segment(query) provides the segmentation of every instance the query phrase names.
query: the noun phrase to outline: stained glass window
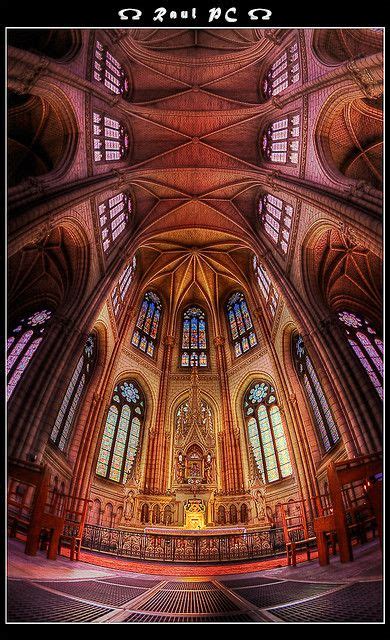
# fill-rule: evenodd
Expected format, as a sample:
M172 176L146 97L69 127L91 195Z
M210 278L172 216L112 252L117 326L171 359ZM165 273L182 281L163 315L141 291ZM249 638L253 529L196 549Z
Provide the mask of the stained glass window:
M267 234L282 251L285 255L287 253L292 221L293 209L291 205L270 194L264 194L259 200L258 211L263 227Z
M292 44L280 55L268 70L263 81L263 89L264 95L268 98L279 93L289 86L298 82L300 78L299 49L298 43L295 39Z
M77 410L80 404L80 400L85 390L92 373L96 351L96 338L92 333L87 340L82 353L75 368L65 394L50 437L52 442L62 451L64 451L68 443Z
M119 316L121 311L122 311L125 298L130 286L136 267L136 260L135 255L132 261L128 264L126 266L121 275L117 284L114 288L111 294L111 297L115 316Z
M298 164L300 140L300 114L290 114L280 119L275 121L269 125L263 136L262 142L263 154L266 160L270 162L282 164Z
M123 160L127 154L129 149L129 135L125 127L119 121L104 114L98 111L93 111L93 138L94 162L107 162Z
M244 414L248 432L249 443L257 470L264 482L273 482L293 475L289 452L274 387L270 383L263 381L257 381L250 386L244 398Z
M272 317L274 317L276 312L279 296L278 291L272 283L268 274L263 264L261 264L257 259L254 255L253 262L254 269L260 290L269 310Z
M132 338L132 344L151 357L155 354L158 330L162 312L162 306L159 298L154 292L150 291L145 294L140 310Z
M181 355L181 367L187 367L192 366L207 367L208 363L207 319L204 311L198 307L193 306L186 310L183 315Z
M343 311L338 313L339 320L344 326L348 341L354 352L368 375L380 398L383 399L383 342L377 335L376 331L369 322L362 317L347 311Z
M141 389L135 381L127 380L118 384L114 389L111 405L108 411L105 427L102 438L96 469L96 475L113 481L125 484L133 468L139 446L142 426L145 412L145 400Z
M7 341L7 399L10 398L13 392L41 342L46 329L46 325L52 315L51 310L43 309L21 319L13 330Z
M124 193L120 193L115 196L108 199L98 205L98 209L102 241L104 252L107 253L111 250L116 240L123 232L128 224L130 215L132 211L132 202L130 197Z
M326 453L339 441L340 437L329 406L311 360L306 351L302 336L296 335L293 339L293 353L296 370L301 381L312 410L316 427Z
M257 339L248 307L243 293L239 292L235 292L229 299L227 305L227 313L235 354L237 358L257 345Z
M101 42L97 40L95 44L95 48L93 72L93 76L95 80L102 83L111 91L116 94L127 94L129 87L129 81L121 65L118 61Z

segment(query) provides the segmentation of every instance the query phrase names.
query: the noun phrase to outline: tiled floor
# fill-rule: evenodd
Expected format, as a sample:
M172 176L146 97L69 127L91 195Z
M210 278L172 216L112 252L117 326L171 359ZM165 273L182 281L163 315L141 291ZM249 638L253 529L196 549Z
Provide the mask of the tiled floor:
M238 576L232 565L230 575L218 575L219 566L209 567L209 577L189 577L184 566L180 576L163 575L170 567L159 565L160 575L147 575L92 566L83 562L71 562L64 558L49 562L42 553L33 558L23 555L23 544L12 541L9 548L8 622L72 622L76 623L113 622L169 622L187 623L196 622L221 623L292 622L382 622L382 558L377 541L356 549L354 562L342 565L335 557L328 567L319 567L317 559L294 567L273 568L261 572L252 570L254 565L246 564L247 573Z

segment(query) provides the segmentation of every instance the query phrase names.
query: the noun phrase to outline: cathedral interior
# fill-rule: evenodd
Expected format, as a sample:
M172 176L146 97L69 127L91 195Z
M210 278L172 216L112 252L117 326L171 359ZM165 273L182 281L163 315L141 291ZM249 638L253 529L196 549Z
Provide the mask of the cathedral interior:
M221 622L382 622L382 404L383 396L382 271L383 29L121 29L8 29L8 224L8 339L7 343L8 455L8 622Z

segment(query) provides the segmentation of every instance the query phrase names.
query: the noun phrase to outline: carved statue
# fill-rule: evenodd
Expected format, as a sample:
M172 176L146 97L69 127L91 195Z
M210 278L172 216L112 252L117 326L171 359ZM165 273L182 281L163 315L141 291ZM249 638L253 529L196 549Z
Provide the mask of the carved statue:
M257 518L262 519L265 517L266 502L265 499L265 489L261 490L260 489L256 491L255 496L255 500L256 514Z
M210 453L208 453L206 457L205 466L205 475L206 483L212 483L213 478L212 475L212 464L213 462L212 457Z
M257 477L257 478L252 481L250 491L255 505L256 515L257 520L264 520L266 517L266 497L265 499L266 491L265 486L261 479Z
M127 521L132 519L134 514L135 498L135 493L133 489L127 489L125 493L124 508L124 517Z
M183 483L184 481L185 471L183 454L180 452L178 455L176 467L176 479L178 483Z

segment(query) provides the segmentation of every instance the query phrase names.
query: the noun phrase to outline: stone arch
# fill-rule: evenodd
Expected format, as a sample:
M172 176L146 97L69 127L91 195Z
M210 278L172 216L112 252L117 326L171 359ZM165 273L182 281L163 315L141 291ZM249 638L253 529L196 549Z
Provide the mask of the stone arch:
M111 502L107 502L104 507L102 521L102 525L108 527L112 527L113 523L113 505Z
M123 506L121 505L117 507L117 508L114 519L114 526L118 527L120 524L122 519L123 513Z
M235 525L238 523L238 515L237 506L233 503L231 503L229 507L229 523Z
M303 239L301 252L302 278L307 296L312 306L320 317L346 309L363 315L374 323L380 330L382 317L381 300L382 261L380 257L364 246L350 232L325 221L321 221L310 228Z
M251 475L255 475L256 471L253 466L252 457L244 415L243 409L244 405L244 398L251 384L260 379L268 383L274 387L279 409L283 407L282 397L280 392L279 385L271 374L263 371L251 371L246 373L243 377L237 384L235 392L232 395L232 407L235 413L235 417L239 428L242 456L242 461L244 472L244 476L249 479ZM289 442L290 435L286 423L285 415L282 415L282 422L287 440ZM290 442L289 451L292 464L294 463L294 459L293 450Z
M114 388L123 381L130 380L134 381L140 388L143 394L145 402L145 408L136 458L134 464L134 472L137 477L143 477L143 466L146 461L146 453L148 445L150 425L154 414L155 400L151 387L144 376L140 372L132 370L123 370L107 383L105 393L105 400L102 404L96 423L91 450L93 452L92 472L95 473L96 466L107 416L113 394ZM106 481L103 479L99 479L99 483Z
M16 253L9 257L8 298L13 317L26 313L32 307L37 307L43 304L51 306L53 311L60 311L64 315L77 307L84 292L88 276L88 262L90 254L89 238L78 221L68 219L64 219L54 227L42 228L31 241L26 244Z
M187 388L174 397L167 409L167 413L169 424L172 425L170 431L171 435L169 468L171 474L174 474L174 437L176 422L176 418L177 412L181 404L189 399L189 389ZM222 417L222 410L220 404L216 401L214 397L202 388L200 393L201 399L205 401L210 407L212 411L214 428L216 458L213 464L217 465L221 463L222 454L219 448L218 427L223 424ZM221 477L220 469L218 469L217 477ZM207 450L203 451L206 455Z
M77 120L71 103L64 91L46 77L44 80L40 79L31 89L31 93L22 93L17 85L10 80L8 108L8 184L10 188L15 187L26 180L33 181L37 179L44 184L46 177L52 181L61 177L69 168L74 158L78 140L78 131Z
M160 524L161 516L160 509L160 505L157 503L156 505L155 503L152 509L152 523L153 525L158 524Z
M383 38L381 33L374 29L317 29L313 30L312 43L313 50L316 56L321 63L328 66L335 66L347 61L358 57L371 55L382 50L383 44Z
M94 397L99 387L99 382L102 378L107 361L108 352L107 347L107 328L105 324L102 320L97 320L89 333L96 335L96 352L93 371L84 396L83 396L74 421L68 452L69 459L76 462L81 453L84 449L83 445L88 438L89 424L87 423L88 415ZM84 340L79 342L79 346L73 362L77 362L80 352L84 345ZM70 378L67 376L66 384L68 384ZM70 366L68 371L74 371ZM84 464L80 458L80 464Z
M141 515L140 519L142 524L146 524L149 523L149 507L148 503L143 503L141 509Z
M353 185L357 183L366 183L372 188L378 191L382 189L383 122L383 108L381 96L369 98L364 96L358 87L348 86L348 90L340 89L330 95L320 111L315 129L316 150L321 166L332 182L339 184L341 179L346 185Z
M89 523L92 524L99 525L100 521L102 506L100 499L96 498L91 506L91 509L89 515Z
M57 61L63 63L68 62L74 58L81 48L82 38L80 30L76 29L35 29L31 30L19 29L11 29L8 33L8 45L35 53L39 55L44 55Z
M226 510L224 505L219 505L217 512L217 524L220 525L225 525L226 523Z
M246 503L242 503L240 507L240 521L242 524L246 524L248 521L248 507Z

